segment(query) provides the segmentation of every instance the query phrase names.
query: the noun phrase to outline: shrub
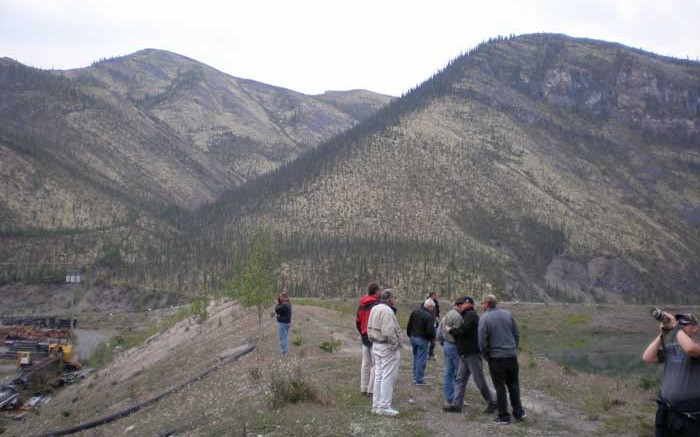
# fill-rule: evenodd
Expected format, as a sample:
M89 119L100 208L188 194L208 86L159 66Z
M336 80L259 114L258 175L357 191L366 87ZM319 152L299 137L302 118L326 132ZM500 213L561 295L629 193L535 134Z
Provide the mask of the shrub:
M340 349L341 343L341 341L336 339L331 339L333 340L322 342L319 346L321 349L327 352L332 353Z
M292 369L288 366L281 366L277 371L272 373L271 382L271 402L273 408L278 408L285 405L299 402L316 401L319 399L318 391L314 385L306 379L300 367Z
M299 335L296 335L292 342L293 344L293 345L297 346L297 347L302 345L303 343L303 337Z

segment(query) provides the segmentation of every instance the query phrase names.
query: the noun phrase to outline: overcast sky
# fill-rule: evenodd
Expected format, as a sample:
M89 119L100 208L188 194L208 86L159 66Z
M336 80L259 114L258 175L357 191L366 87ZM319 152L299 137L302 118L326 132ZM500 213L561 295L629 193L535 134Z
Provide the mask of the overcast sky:
M84 67L101 58L125 55L146 48L164 49L193 58L236 77L247 78L309 94L317 94L329 90L365 89L397 96L425 80L449 61L484 40L501 35L548 32L612 41L670 56L695 59L700 58L700 0L511 0L507 1L431 0L234 0L222 1L200 0L184 2L169 0L0 0L0 57L7 56L34 67L61 69Z

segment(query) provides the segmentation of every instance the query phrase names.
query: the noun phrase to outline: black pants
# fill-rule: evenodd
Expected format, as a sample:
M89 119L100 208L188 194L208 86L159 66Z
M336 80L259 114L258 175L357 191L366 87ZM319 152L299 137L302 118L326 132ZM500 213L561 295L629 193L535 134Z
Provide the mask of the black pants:
M658 406L655 423L655 437L696 437L700 436L700 420L694 420L689 418L683 414L673 411L663 402L658 402Z
M506 420L510 420L507 403L507 396L509 395L513 413L516 419L522 418L523 414L523 410L520 398L519 375L519 369L517 357L497 358L489 358L489 369L496 392L497 396L497 405L499 418Z

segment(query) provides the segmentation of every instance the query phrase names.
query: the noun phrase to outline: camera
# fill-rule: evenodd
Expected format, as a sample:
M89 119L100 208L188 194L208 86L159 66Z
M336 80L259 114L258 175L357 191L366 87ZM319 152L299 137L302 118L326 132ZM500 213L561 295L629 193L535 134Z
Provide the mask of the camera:
M664 324L670 324L674 319L672 315L660 308L652 308L650 311L650 315L655 319Z

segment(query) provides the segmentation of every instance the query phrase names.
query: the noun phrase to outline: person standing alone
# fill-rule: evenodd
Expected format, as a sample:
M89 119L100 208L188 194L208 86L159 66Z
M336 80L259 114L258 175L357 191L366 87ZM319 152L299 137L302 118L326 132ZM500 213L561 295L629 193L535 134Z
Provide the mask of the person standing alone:
M488 363L492 381L496 390L498 415L495 423L502 424L509 424L511 420L507 405L509 395L513 414L516 420L521 421L527 416L522 407L520 396L519 371L517 356L517 349L519 342L519 331L517 323L514 317L510 312L497 307L497 298L492 294L488 294L483 297L481 304L485 313L480 317L478 327L478 339L481 352Z
M375 375L372 406L372 413L382 415L395 416L400 413L391 407L392 402L394 386L398 373L400 361L401 335L401 329L395 314L395 307L396 299L392 289L383 290L380 296L380 303L371 308L368 324L367 334L372 343L372 350L375 366Z
M435 331L433 311L435 307L434 301L428 297L423 304L412 312L409 318L406 330L407 334L412 346L413 358L413 377L415 385L426 385L424 378L430 344L435 338Z
M659 333L644 352L642 358L645 363L663 363L663 370L661 387L656 400L658 407L655 419L655 437L695 437L700 436L700 345L695 340L698 329L698 320L693 314L678 314L673 317L666 313L666 318L659 328ZM667 345L664 340L665 333L669 335Z
M278 295L277 303L275 307L276 319L279 325L279 332L280 352L282 356L286 356L288 349L288 333L291 325L292 309L291 303L286 292L280 292Z
M367 334L367 327L370 311L379 301L377 293L381 291L381 287L375 282L368 284L367 294L360 299L356 317L356 327L361 336L362 348L362 357L360 381L361 394L365 396L371 396L373 392L374 378L374 361L372 353L372 343Z

